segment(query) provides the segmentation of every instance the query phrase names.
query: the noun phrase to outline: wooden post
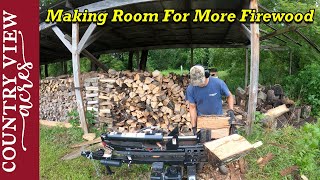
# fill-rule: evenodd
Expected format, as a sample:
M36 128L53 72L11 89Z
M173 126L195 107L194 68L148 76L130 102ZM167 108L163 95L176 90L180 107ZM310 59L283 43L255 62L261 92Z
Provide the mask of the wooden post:
M248 64L249 66L248 62L248 58L249 54L248 55L249 51L248 53L248 48L245 49L246 57L246 62L245 67L246 65L245 70L245 85L244 90L248 85L248 69L249 71Z
M133 69L133 51L130 51L129 54L128 64L127 69L131 71L132 73Z
M91 61L91 71L97 71L98 67L95 63Z
M147 58L148 54L148 50L142 50L141 54L141 58L140 62L139 67L140 70L145 71L146 69Z
M83 129L85 135L86 134L88 133L88 129L86 121L85 112L84 107L83 100L80 83L80 52L78 51L79 35L79 24L77 23L73 23L72 26L72 46L71 50L72 54L72 60L73 70L74 82L75 92L78 110L79 115L82 129Z
M140 54L138 50L136 53L136 55L137 69L140 70L140 64L139 66L140 62L140 57L139 59Z
M249 135L253 132L252 131L253 121L255 120L255 116L257 100L258 87L259 67L259 53L260 49L259 34L259 24L255 23L251 23L253 24L250 24L251 34L251 55L250 82L249 95L248 112L247 121L246 134ZM257 0L251 0L250 3L250 9L255 9L258 13L258 5Z
M45 77L48 77L48 64L43 65L45 66Z
M191 68L194 64L193 55L193 48L189 49L191 50L191 55L190 68L191 70Z
M68 74L67 68L68 64L68 61L64 61L63 64L63 72L64 74Z
M292 75L292 57L293 55L292 50L290 50L289 55L290 56L289 59L290 57L289 62L290 60L289 65L289 75Z

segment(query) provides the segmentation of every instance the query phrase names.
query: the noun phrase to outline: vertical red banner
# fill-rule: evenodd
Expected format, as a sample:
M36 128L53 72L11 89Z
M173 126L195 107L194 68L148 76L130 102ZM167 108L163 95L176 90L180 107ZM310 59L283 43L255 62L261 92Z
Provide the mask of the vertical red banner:
M1 164L0 175L0 179L39 179L39 2L34 0L28 1L20 1L15 0L11 1L0 1L0 19L1 24L0 29L0 42L1 62L0 68L2 79L0 88L2 101L0 110L1 116L1 137L0 159Z

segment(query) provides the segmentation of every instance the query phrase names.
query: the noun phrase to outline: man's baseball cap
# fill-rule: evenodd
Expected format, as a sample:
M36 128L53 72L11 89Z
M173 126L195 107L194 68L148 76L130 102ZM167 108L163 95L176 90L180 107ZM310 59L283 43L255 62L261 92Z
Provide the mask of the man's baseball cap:
M192 86L199 86L204 84L205 80L205 70L203 66L199 65L197 65L193 66L190 70L190 82Z

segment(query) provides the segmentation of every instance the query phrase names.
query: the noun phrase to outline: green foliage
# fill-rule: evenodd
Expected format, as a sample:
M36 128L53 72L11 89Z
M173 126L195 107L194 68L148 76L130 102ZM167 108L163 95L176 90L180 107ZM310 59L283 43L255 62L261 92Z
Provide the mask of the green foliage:
M117 57L116 54L104 54L102 55L101 55L99 59L102 63L107 65L108 67L119 71L119 70L123 70L126 69L126 65L124 61L121 60L125 60L118 57L120 56Z
M77 110L73 110L69 112L68 111L69 123L74 127L78 127L80 125L80 121L79 114ZM95 123L94 111L86 111L86 119L89 126L93 126Z
M284 169L293 165L299 166L299 171L310 179L317 179L320 175L319 169L320 167L320 127L320 121L316 124L305 124L301 129L296 129L290 126L274 131L267 130L262 128L260 123L255 123L254 126L253 134L245 138L247 138L251 143L262 140L263 145L255 150L247 156L245 158L248 162L249 167L246 175L248 179L290 179L290 175L282 177L279 172ZM256 162L260 157L264 157L268 153L274 154L274 158L269 162L268 162L264 168L260 168Z
M313 109L313 113L316 114L320 115L319 112L317 112L320 108L320 93L319 95L320 89L320 65L318 64L311 64L301 71L296 75L290 76L286 78L286 84L285 88L289 95L294 98L299 99L301 98L302 103L304 103L312 105Z

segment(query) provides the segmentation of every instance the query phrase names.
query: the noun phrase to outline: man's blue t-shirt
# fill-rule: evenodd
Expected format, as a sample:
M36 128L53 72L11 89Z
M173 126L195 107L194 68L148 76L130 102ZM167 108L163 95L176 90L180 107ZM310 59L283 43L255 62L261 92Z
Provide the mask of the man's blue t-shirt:
M197 112L198 116L203 115L221 115L223 114L222 107L222 96L228 96L230 95L229 90L226 84L221 79L217 78L210 77L207 86L203 87L201 87L189 85L187 89L186 98L190 103L195 104L196 104Z

